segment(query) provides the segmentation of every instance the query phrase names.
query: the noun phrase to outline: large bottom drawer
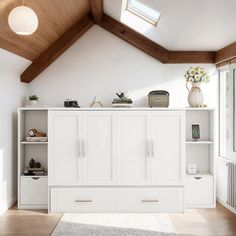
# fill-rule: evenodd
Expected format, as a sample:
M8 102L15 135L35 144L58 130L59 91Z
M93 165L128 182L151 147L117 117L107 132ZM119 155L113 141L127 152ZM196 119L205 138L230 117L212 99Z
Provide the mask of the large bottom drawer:
M138 212L183 212L184 208L183 199L183 188L166 188L163 187L159 188L51 188L51 212L59 213L68 212Z
M51 188L51 212L63 213L64 212L114 212L116 203L115 200L115 189L105 188Z
M119 205L119 211L124 212L183 212L184 210L183 188L128 188L126 189L120 189L118 196L119 196L118 207Z

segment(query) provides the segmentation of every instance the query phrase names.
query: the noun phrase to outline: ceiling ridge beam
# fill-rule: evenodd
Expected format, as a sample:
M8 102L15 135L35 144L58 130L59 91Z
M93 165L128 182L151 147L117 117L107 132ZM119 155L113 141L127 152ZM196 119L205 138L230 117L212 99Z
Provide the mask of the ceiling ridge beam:
M82 18L75 24L70 28L51 45L35 60L32 63L21 75L21 81L27 83L31 82L34 78L35 78L51 64L61 55L74 43L89 29L94 25L94 22L92 18L90 13L88 14Z
M167 63L168 59L168 50L167 50L163 47L149 39L132 29L116 20L109 16L105 14L104 13L102 20L100 24L101 27L117 36L132 45L153 57L163 63Z
M93 19L96 24L100 24L102 20L103 16L103 0L90 0L90 7Z

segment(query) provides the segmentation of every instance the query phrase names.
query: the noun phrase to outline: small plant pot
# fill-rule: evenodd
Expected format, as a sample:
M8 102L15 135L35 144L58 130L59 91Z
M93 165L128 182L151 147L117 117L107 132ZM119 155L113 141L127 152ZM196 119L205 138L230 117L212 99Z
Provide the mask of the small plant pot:
M38 105L38 101L36 100L30 100L30 104L33 106L37 106Z

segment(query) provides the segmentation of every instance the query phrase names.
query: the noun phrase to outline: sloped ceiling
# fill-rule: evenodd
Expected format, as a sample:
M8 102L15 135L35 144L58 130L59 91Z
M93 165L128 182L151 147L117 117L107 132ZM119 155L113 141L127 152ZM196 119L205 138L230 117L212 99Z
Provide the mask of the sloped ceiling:
M151 25L144 30L137 27L138 23L131 25L128 22L122 21L122 15L124 12L126 0L104 0L104 12L108 15L130 26L144 35L153 41L161 45L169 50L179 50L212 51L216 51L236 41L236 29L235 25L236 19L236 0L137 0L140 2L160 12L161 14L161 18L157 28Z
M77 22L77 21L88 13L90 9L89 0L25 0L25 5L31 7L36 13L39 19L39 26L37 30L33 35L27 36L23 36L17 35L9 29L8 22L7 22L9 13L14 7L22 5L22 0L0 0L0 47L4 49L12 52L18 55L33 61L59 37L68 29Z
M161 45L169 50L188 51L216 51L236 41L236 28L234 25L236 21L236 0L141 0L137 0L154 9L161 13L161 19L157 27L151 25L143 31L135 27L137 24L131 25L122 19L126 3L126 0L104 0L104 12L108 15L134 29L153 41ZM68 29L89 12L90 8L89 0L25 0L25 4L31 7L37 14L39 18L39 28L32 36L21 36L17 35L10 30L7 20L10 11L15 7L21 5L23 0L0 0L0 47L30 60L33 61L58 38Z

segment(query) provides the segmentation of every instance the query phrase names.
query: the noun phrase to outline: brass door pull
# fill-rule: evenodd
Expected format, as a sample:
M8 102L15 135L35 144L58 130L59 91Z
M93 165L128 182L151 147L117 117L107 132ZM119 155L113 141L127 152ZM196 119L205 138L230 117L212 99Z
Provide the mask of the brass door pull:
M153 202L158 203L160 201L158 200L142 200L142 202L147 203L152 203Z
M88 200L90 199L86 200L75 200L75 202L80 203L85 203L92 202L92 200Z

